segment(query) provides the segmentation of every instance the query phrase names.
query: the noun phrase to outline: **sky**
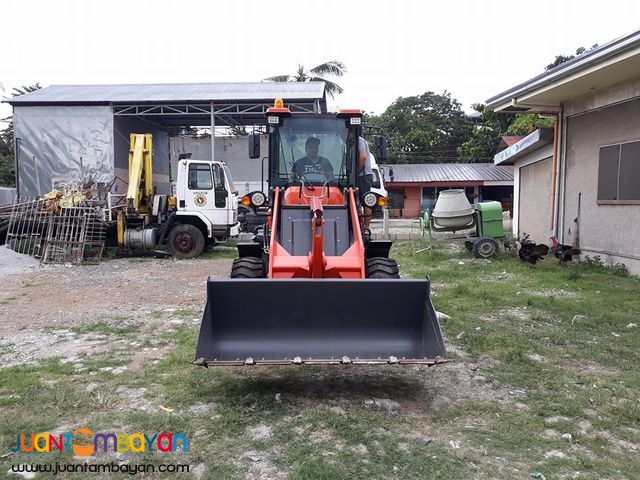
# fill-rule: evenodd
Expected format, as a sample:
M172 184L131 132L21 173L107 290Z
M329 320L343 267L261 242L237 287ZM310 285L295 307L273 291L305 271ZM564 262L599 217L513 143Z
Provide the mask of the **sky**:
M294 73L299 63L308 68L330 60L344 61L348 71L343 78L330 78L346 90L328 103L332 108L357 108L380 114L397 98L418 95L427 91L448 92L470 113L471 107L540 73L559 54L572 54L579 46L601 45L640 28L640 2L633 0L540 0L532 1L506 0L383 1L225 0L152 0L1 0L0 5L0 96L7 97L14 87L39 82L42 86L61 84L174 83L209 82L251 82L275 75ZM12 113L9 105L0 103L0 119Z

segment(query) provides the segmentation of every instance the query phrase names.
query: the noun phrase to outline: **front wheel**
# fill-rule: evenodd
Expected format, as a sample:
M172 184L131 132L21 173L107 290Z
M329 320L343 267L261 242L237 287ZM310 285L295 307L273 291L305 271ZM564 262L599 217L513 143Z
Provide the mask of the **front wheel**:
M495 256L497 253L499 248L498 243L494 238L488 237L479 237L473 244L472 250L475 257L481 259L488 259Z
M264 263L261 258L251 257L243 257L241 258L234 259L230 277L233 278L266 278Z
M399 278L399 271L397 263L395 260L383 257L374 257L366 260L366 278Z
M170 232L167 239L167 244L169 252L174 256L180 258L193 258L199 256L205 248L205 239L203 234L196 226L189 224L177 224Z

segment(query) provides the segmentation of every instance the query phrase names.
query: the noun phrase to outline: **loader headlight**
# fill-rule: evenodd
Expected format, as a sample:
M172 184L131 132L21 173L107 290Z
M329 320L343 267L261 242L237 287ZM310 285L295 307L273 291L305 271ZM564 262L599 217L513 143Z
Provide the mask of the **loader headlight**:
M265 195L261 192L254 192L251 196L251 202L255 207L259 207L265 204L266 200L266 199Z
M377 202L377 197L375 193L369 192L364 197L363 201L366 206L371 208L375 206Z

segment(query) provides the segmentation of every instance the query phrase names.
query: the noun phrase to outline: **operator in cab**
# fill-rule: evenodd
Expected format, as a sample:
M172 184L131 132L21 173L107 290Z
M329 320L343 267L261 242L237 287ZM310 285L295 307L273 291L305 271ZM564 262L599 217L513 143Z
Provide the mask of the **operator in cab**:
M307 173L319 173L324 174L329 182L334 181L333 167L328 159L319 155L320 139L312 136L306 140L305 148L306 156L295 161L292 172L293 181L294 180Z

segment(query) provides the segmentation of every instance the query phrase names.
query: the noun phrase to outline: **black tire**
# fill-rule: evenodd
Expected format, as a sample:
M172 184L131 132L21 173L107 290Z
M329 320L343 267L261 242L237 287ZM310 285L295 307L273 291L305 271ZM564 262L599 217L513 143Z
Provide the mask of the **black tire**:
M9 220L3 220L1 221L0 222L0 245L4 245L6 241L6 237L8 232L9 222Z
M242 258L234 259L231 272L231 278L265 278L265 268L262 259L254 257L244 257Z
M488 259L496 256L499 248L498 242L494 238L486 237L481 237L473 243L473 248L472 250L475 257L479 259Z
M167 242L167 246L170 253L174 256L180 258L191 258L199 256L203 252L205 245L205 239L203 234L196 226L189 224L176 224L171 230L168 235Z
M392 259L381 257L375 257L366 260L366 278L400 278L398 266L396 261Z

